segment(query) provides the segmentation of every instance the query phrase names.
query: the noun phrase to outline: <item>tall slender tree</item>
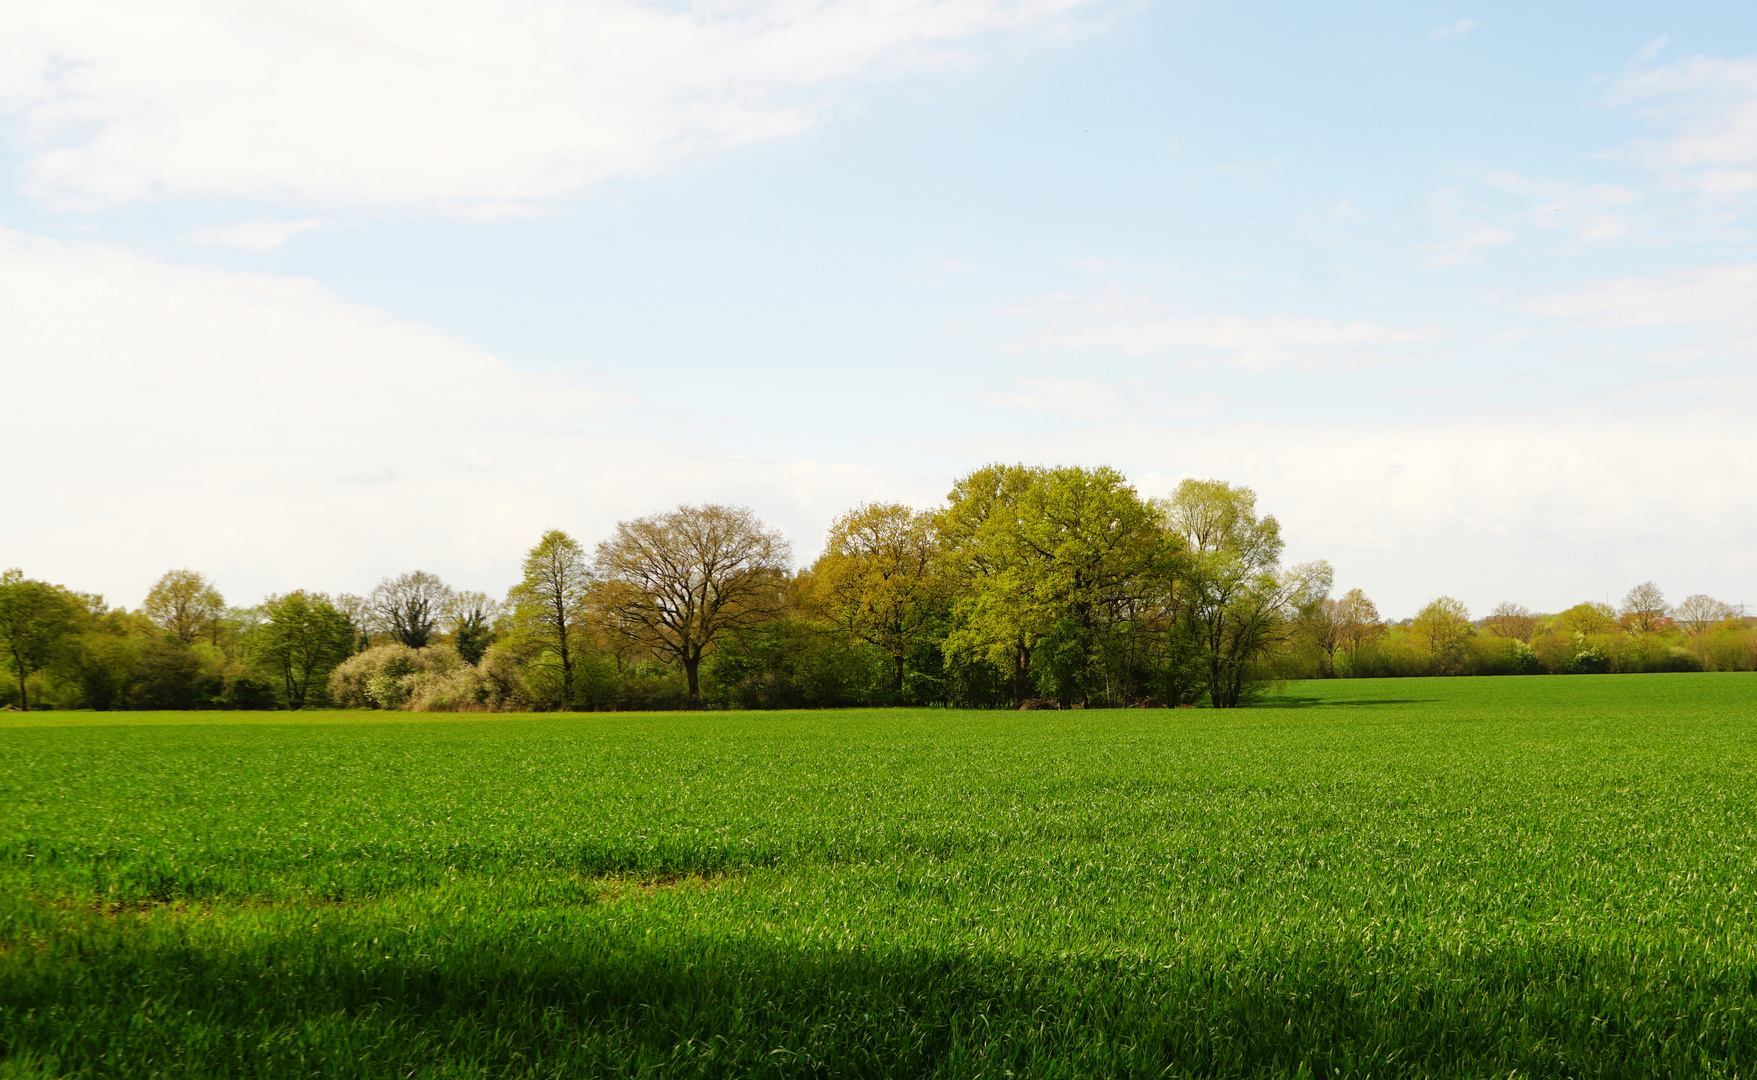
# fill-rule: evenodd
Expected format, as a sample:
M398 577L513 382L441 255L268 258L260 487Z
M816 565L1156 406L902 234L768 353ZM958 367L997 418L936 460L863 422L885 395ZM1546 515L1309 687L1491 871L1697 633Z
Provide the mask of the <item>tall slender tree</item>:
M582 545L564 531L553 529L547 531L524 558L522 581L512 589L507 600L516 637L529 665L553 669L554 701L565 711L575 706L576 676L584 634L583 626L592 579Z
M1202 657L1210 704L1217 708L1239 707L1262 681L1258 663L1293 630L1293 614L1313 597L1329 593L1332 573L1327 563L1313 562L1280 572L1279 561L1284 545L1276 518L1257 516L1255 491L1218 480L1184 480L1169 499L1156 503L1166 530L1188 544L1189 565L1183 580L1185 599L1180 609L1186 630Z

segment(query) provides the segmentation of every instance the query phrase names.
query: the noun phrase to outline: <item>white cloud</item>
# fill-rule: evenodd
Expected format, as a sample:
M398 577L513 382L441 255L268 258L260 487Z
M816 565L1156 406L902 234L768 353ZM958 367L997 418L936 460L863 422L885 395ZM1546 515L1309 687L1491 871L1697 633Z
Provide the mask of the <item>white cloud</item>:
M1745 195L1757 191L1757 58L1725 59L1699 56L1674 64L1644 69L1638 67L1614 86L1609 96L1613 103L1637 106L1654 120L1675 129L1668 137L1637 142L1632 151L1638 160L1664 174L1671 185L1713 196Z
M0 6L0 109L22 115L29 191L64 203L102 205L150 197L232 197L317 205L397 207L476 218L529 211L534 204L578 194L608 179L665 170L694 154L802 132L821 113L831 85L852 78L880 78L963 61L992 34L1030 28L1069 29L1061 17L1087 0L695 0L672 4L617 0L173 0L150 4L59 0Z
M1030 411L1059 413L1081 419L1095 419L1112 413L1116 409L1118 393L1115 387L1088 380L1052 380L1028 379L1019 381L1012 393L993 394L983 397L984 403L1005 408L1017 408Z
M1109 384L1090 379L1073 380L1023 379L1017 382L1011 392L985 395L981 399L984 404L998 407L1059 414L1078 420L1104 420L1125 416L1135 419L1179 419L1206 418L1223 410L1230 402L1215 394L1186 395L1162 386L1145 386L1138 382Z
M1340 349L1344 360L1358 359L1360 349L1425 341L1435 335L1430 328L1397 329L1362 320L1344 323L1329 319L1281 316L1255 318L1204 314L1185 311L1133 294L1119 286L1095 295L1054 294L1014 309L1012 313L1042 320L1044 327L1019 343L1029 349L1072 349L1115 348L1133 356L1172 351L1188 351L1218 355L1237 365L1258 368L1299 358L1335 363Z
M263 251L279 246L296 234L320 228L322 224L321 219L311 218L295 221L287 221L271 218L261 218L222 226L207 227L194 230L186 237L186 242L197 245L218 245L239 247L252 250Z
M1476 21L1469 19L1463 19L1452 24L1430 30L1428 35L1431 40L1439 41L1469 32L1478 26Z
M132 605L163 570L187 564L213 574L233 600L249 602L272 588L366 589L383 575L423 566L471 588L505 589L523 551L546 527L565 527L590 544L618 520L689 500L747 502L793 537L800 556L809 559L831 515L867 497L930 501L943 490L943 477L917 483L863 465L742 459L714 448L602 430L618 399L556 375L527 375L456 339L338 300L311 281L162 265L112 247L51 241L0 230L0 367L7 373L7 421L0 428L0 453L17 466L7 489L8 505L29 510L0 515L3 563Z
M1430 208L1436 227L1446 238L1433 248L1433 264L1442 266L1478 262L1483 249L1514 243L1517 235L1500 225L1465 218L1463 213L1461 188L1447 188L1435 193L1430 200Z
M1579 291L1540 298L1525 305L1526 310L1537 314L1586 320L1599 325L1622 327L1723 323L1736 330L1757 322L1757 263L1730 266L1691 268L1653 277L1625 277L1598 283Z

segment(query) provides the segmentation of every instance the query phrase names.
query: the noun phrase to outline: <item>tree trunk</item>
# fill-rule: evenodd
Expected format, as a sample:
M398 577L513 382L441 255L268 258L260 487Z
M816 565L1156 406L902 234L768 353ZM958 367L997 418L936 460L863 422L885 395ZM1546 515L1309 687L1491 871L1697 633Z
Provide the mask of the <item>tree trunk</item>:
M904 679L904 661L902 653L893 655L893 678L892 682L893 694L893 704L900 703Z
M1014 659L1013 686L1013 703L1016 709L1025 699L1026 680L1028 676L1030 663L1030 648L1021 641L1017 644Z
M14 658L18 681L20 704L21 711L29 712L28 698L26 666L22 658L15 651Z
M682 658L686 676L687 690L687 702L690 709L700 708L699 667L701 656L700 648L685 650Z

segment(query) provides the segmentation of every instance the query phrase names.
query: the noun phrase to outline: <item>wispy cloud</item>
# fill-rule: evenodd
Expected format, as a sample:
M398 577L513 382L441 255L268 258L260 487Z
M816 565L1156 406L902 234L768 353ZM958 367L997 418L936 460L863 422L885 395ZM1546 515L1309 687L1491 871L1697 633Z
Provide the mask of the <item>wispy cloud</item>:
M1502 225L1466 217L1463 207L1463 192L1461 188L1453 187L1436 192L1430 199L1429 207L1436 228L1445 238L1431 248L1433 264L1442 266L1455 265L1480 261L1483 249L1511 244L1517 239L1516 234Z
M1288 316L1252 317L1207 314L1180 309L1134 294L1118 285L1095 295L1053 294L1013 309L1012 314L1041 320L1042 328L1019 343L1019 347L1038 350L1112 348L1132 356L1181 351L1219 356L1238 366L1259 368L1300 358L1333 362L1339 350L1405 344L1427 340L1435 335L1431 328L1390 328L1365 320L1345 322L1330 319Z
M1728 59L1697 56L1678 63L1648 68L1641 66L1650 54L1646 50L1628 74L1612 87L1608 97L1612 103L1635 107L1655 123L1671 129L1667 136L1634 142L1628 151L1635 159L1660 172L1669 185L1709 196L1743 196L1757 192L1757 58Z
M318 229L323 225L320 218L310 218L294 221L287 221L271 218L262 218L226 225L196 229L187 235L186 242L197 245L214 245L231 246L261 251L277 247L298 233Z
M1473 19L1463 19L1449 25L1430 30L1428 35L1431 40L1438 41L1466 33L1476 28L1479 24Z
M528 212L532 205L578 195L611 178L654 173L713 150L797 134L814 124L841 84L972 62L996 35L1068 27L1072 11L1094 0L834 0L805 4L774 0L660 4L623 0L434 0L357 4L336 0L215 0L209 3L119 5L103 0L0 5L0 110L21 116L30 192L65 203L103 205L152 197L231 197L305 205L391 207L476 218Z
M1656 326L1719 323L1739 330L1757 324L1757 263L1728 266L1689 268L1658 276L1618 278L1598 283L1581 290L1540 298L1525 305L1526 310L1536 314L1583 320L1598 325L1616 327Z

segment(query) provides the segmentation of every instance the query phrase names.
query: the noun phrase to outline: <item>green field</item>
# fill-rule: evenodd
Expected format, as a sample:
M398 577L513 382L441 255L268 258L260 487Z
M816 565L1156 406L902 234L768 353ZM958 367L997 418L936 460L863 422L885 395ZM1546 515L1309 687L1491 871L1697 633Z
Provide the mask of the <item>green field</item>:
M1734 673L1301 683L1260 709L1010 713L923 710L666 715L431 716L410 714L36 714L0 719L0 1077L1095 1076L1757 1076L1757 674Z

